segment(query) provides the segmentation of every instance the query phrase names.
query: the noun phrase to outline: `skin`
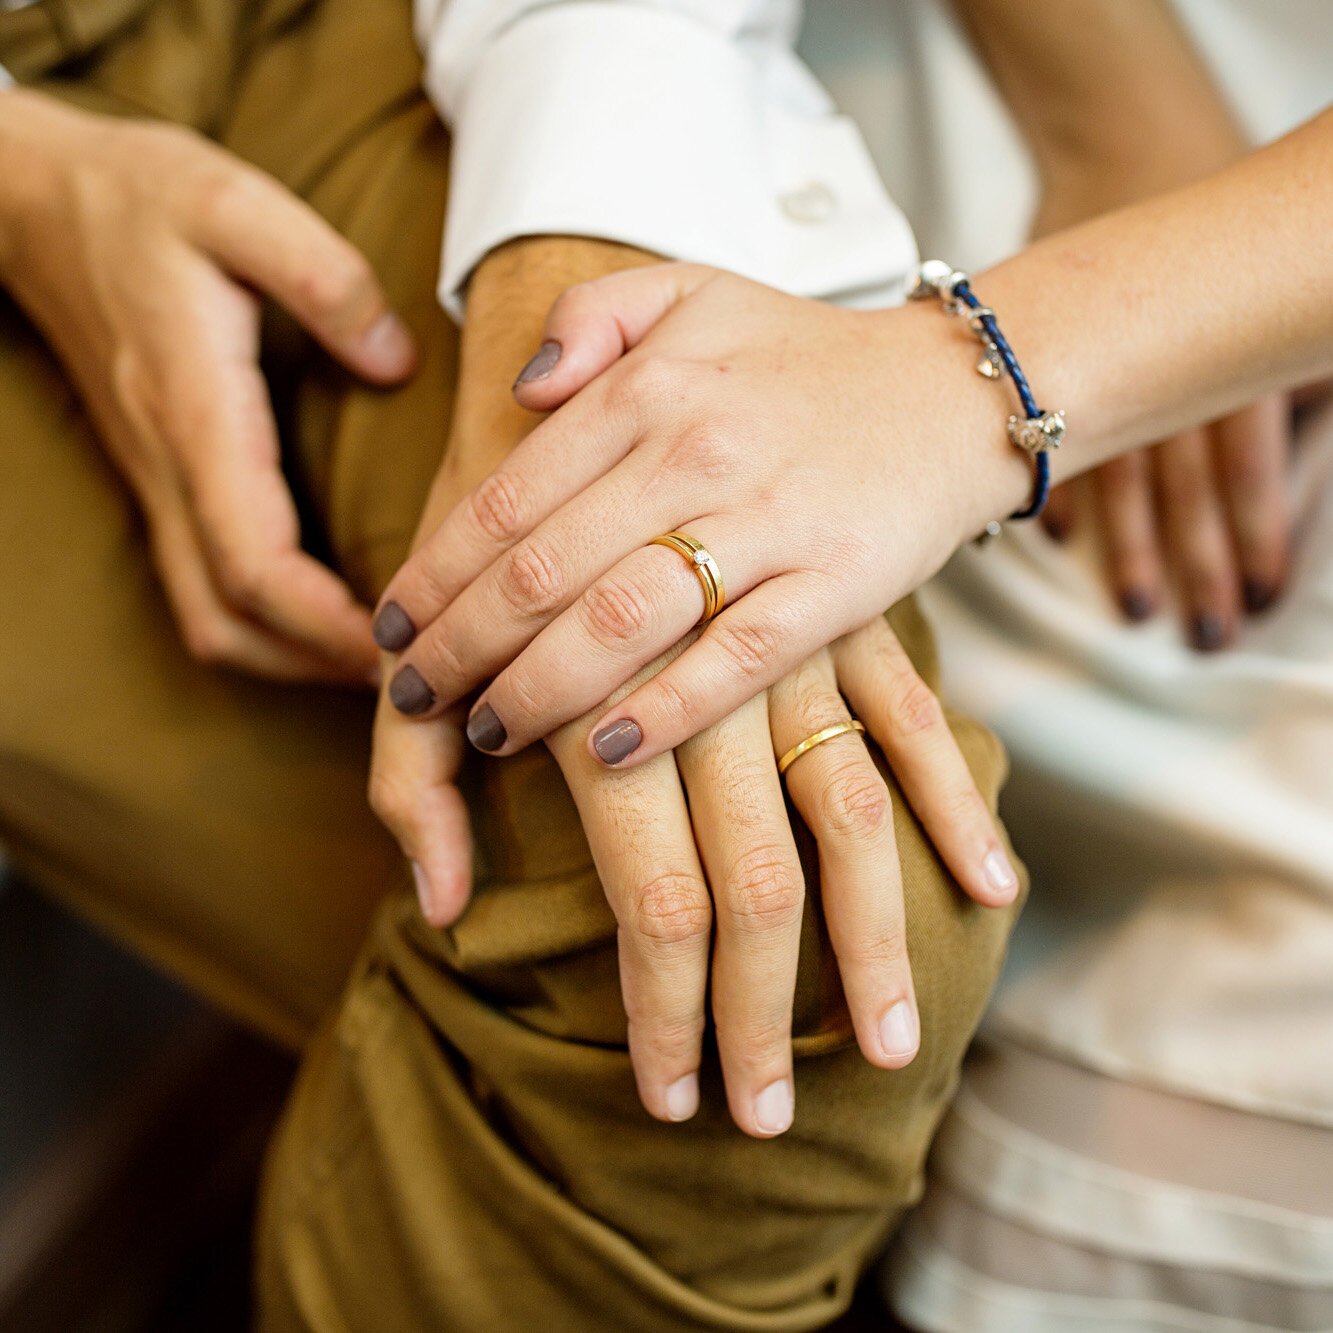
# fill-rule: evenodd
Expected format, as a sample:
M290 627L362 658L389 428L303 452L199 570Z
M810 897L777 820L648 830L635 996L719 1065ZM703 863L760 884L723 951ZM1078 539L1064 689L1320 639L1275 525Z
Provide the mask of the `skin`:
M146 521L153 558L185 643L200 660L278 679L365 682L378 678L368 612L332 571L301 551L296 509L280 470L277 433L257 355L261 292L283 304L338 360L374 384L392 385L412 373L415 355L409 334L391 311L365 259L309 208L269 178L184 128L89 115L36 93L7 91L0 131L0 280L47 337L78 392L110 457L133 492Z
M976 344L933 303L877 312L844 311L693 265L670 265L578 286L555 303L544 333L563 350L554 366L516 391L527 407L556 410L485 483L459 504L392 582L385 597L403 609L417 632L398 664L428 686L427 718L491 677L480 702L502 721L507 755L580 715L684 634L702 602L672 553L644 545L664 530L687 529L708 547L726 575L731 603L690 648L588 728L589 755L605 730L632 724L641 740L618 764L645 763L683 743L935 572L955 547L1026 501L1031 469L1003 435L1004 398L971 370ZM1044 239L978 278L975 286L995 308L1046 404L1066 409L1072 429L1052 468L1057 482L1330 371L1333 350L1333 113L1324 113L1291 135L1208 179Z
M790 1029L804 885L774 758L853 709L886 753L916 812L969 895L991 906L1011 902L1018 883L935 697L920 680L882 617L876 617L671 754L629 772L609 769L589 756L584 741L588 717L572 720L546 740L575 798L601 880L619 924L622 987L629 1021L629 1043L641 1100L652 1115L667 1121L686 1119L697 1109L699 1063L709 987L729 1106L736 1124L756 1138L783 1132L794 1116ZM819 846L825 908L861 1050L873 1064L896 1069L911 1060L920 1036L903 924L902 892L888 790L859 738L846 735L808 752L790 771L787 788ZM462 496L530 433L539 418L517 406L508 386L538 335L551 301L574 280L652 262L648 255L593 241L536 238L507 245L484 260L469 286L458 402L446 459L419 527L424 541ZM460 709L449 710L425 726L405 718L383 697L376 721L371 801L414 862L424 914L434 925L447 926L464 910L472 886L466 812L454 784L463 755ZM647 681L681 649L674 645L638 674ZM677 555L686 594L699 597L698 585Z
M162 581L192 652L207 661L277 678L365 681L379 676L368 616L332 572L301 551L292 499L279 469L276 435L259 367L257 288L281 301L337 356L375 382L389 384L412 372L411 340L389 312L364 258L280 185L193 134L168 126L100 119L31 93L13 92L0 128L0 279L47 336L144 513ZM804 885L774 757L855 707L897 766L914 807L969 893L989 905L1011 902L1018 882L939 708L879 616L671 756L634 772L612 773L588 757L577 725L551 736L618 920L631 1050L644 1105L667 1121L694 1114L707 985L711 985L730 1107L739 1126L758 1137L783 1132L794 1116L789 1032ZM887 788L859 738L843 737L808 754L792 772L790 791L820 845L836 945L858 1036L868 1059L892 1069L913 1058L918 1034ZM460 497L498 464L538 419L512 399L508 387L556 294L573 283L643 263L650 257L598 242L532 238L495 252L474 275L452 440L421 524L429 534ZM464 750L460 716L444 714L422 728L385 705L378 710L370 799L415 863L424 914L441 927L462 912L471 888L471 842L465 806L453 782Z
M1162 0L1129 0L1110 6L1098 0L1038 0L1018 6L999 0L954 0L1032 152L1040 185L1040 206L1032 234L1041 237L1200 178L1241 158L1250 146L1170 5ZM1278 599L1290 562L1292 518L1286 489L1291 457L1290 402L1280 394L1157 445L1114 460L1053 492L1044 525L1057 540L1066 540L1080 522L1091 522L1100 537L1108 581L1127 619L1146 620L1165 604L1174 586L1175 603L1190 640L1201 651L1213 651L1232 643L1244 612L1259 613Z

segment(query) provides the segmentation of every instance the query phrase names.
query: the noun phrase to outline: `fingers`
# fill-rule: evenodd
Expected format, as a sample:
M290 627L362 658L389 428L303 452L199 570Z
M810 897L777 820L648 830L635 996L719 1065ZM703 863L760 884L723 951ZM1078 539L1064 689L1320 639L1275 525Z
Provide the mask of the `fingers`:
M191 220L194 240L231 272L277 299L336 357L371 381L388 384L400 381L414 369L416 356L411 336L402 321L393 313L368 261L357 249L305 203L264 173L227 158L208 188L206 204Z
M710 997L730 1111L738 1127L755 1137L771 1137L788 1129L795 1113L791 1045L792 1012L801 929L804 880L773 759L765 698L756 697L713 729L682 746L676 758L687 791L693 827L714 900L716 929Z
M859 1045L867 1059L881 1068L899 1068L913 1060L920 1043L920 1027L907 952L901 875L893 828L890 794L860 735L848 731L814 747L795 760L786 772L787 790L818 844L824 913ZM822 652L774 686L769 693L773 752L780 757L809 736L850 717L838 690L830 654Z
M373 624L377 644L386 651L401 652L472 582L567 503L576 499L626 456L636 439L637 421L633 397L620 387L624 376L600 382L530 433L494 472L456 504L436 530L424 540L390 582L383 595Z
M1276 599L1285 581L1290 554L1291 516L1287 484L1291 443L1290 404L1282 394L1262 401L1213 425L1213 434L1217 474L1230 519L1245 608L1252 613L1262 612Z
M472 841L467 808L456 783L464 748L460 717L441 719L428 727L410 726L381 698L374 725L373 751L368 793L370 804L410 860L423 915L428 923L440 929L456 922L470 898L472 883Z
M609 903L617 920L621 983L628 1022L629 1048L640 1098L649 1113L664 1121L682 1121L696 1113L699 1097L699 1073L713 910L675 763L670 755L628 773L611 773L592 762L582 747L582 731L572 726L550 741L573 796Z
M158 492L145 506L152 556L186 649L195 660L208 665L226 667L273 680L345 682L349 679L342 665L304 651L238 616L217 594L194 528L180 495Z
M709 624L697 641L658 674L599 719L587 737L588 752L608 765L625 766L641 763L675 747L725 717L781 677L822 646L828 636L815 619L822 583L814 574L794 573L767 580Z
M1225 508L1214 472L1208 437L1203 430L1191 430L1158 447L1154 454L1165 534L1191 641L1196 650L1207 653L1225 648L1234 639L1240 612L1239 580Z
M950 871L970 897L986 906L1004 906L1015 900L1020 883L992 817L950 729L940 700L920 677L890 626L882 617L838 641L832 650L839 688L885 754L912 807Z
M1161 605L1164 594L1164 574L1153 492L1151 451L1138 450L1103 464L1091 478L1100 518L1105 554L1112 589L1125 616L1134 623L1150 618Z
M205 355L189 374L177 374L169 429L180 433L179 447L175 449L194 519L216 585L229 606L303 650L337 664L345 680L377 680L379 659L370 632L370 614L331 570L300 549L299 523L292 495L280 469L278 445L263 378L254 363Z
M699 621L705 607L701 584L690 563L676 550L651 543L639 546L589 587L568 610L542 631L491 684L477 702L468 725L472 742L489 753L510 754L606 699L639 669L680 641ZM438 675L462 670L458 659L475 653L476 636L471 627L459 627L452 635L429 630L407 654L411 661L402 671L419 669L434 693ZM690 530L728 566L741 594L767 572L747 564L735 526L705 519L691 523ZM513 654L494 654L497 666Z
M1072 533L1076 522L1077 510L1074 482L1067 482L1052 489L1045 508L1042 513L1041 520L1046 531L1055 540L1061 542L1067 540Z
M542 343L515 381L514 394L521 405L535 411L549 411L559 406L641 341L670 308L709 279L713 271L699 265L663 264L614 273L567 289L554 303L545 324Z

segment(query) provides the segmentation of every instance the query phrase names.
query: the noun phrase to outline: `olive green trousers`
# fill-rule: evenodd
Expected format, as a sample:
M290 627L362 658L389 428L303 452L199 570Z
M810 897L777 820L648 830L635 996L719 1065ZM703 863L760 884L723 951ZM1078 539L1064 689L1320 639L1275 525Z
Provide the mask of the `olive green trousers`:
M635 1097L617 974L615 931L569 793L541 746L508 761L472 756L464 781L480 847L475 901L455 928L433 932L421 922L402 860L364 802L371 701L337 689L277 687L207 668L183 652L151 569L132 501L102 454L63 373L19 311L0 297L0 844L37 883L233 1014L306 1054L266 1171L257 1264L261 1325L270 1330L800 1330L828 1324L919 1189L923 1159L1001 961L1013 914L974 907L947 876L901 798L895 810L923 1032L921 1056L902 1072L877 1071L856 1050L822 919L812 856L795 1015L797 1123L777 1141L749 1140L728 1121L715 1051L705 1052L700 1115L679 1127L651 1120ZM358 387L281 317L266 319L265 364L308 539L370 601L403 558L448 432L459 338L433 298L448 170L448 138L421 92L407 0L50 0L0 16L0 60L23 79L90 108L189 123L283 180L365 251L423 347L421 372L392 393ZM955 732L987 798L994 803L1004 768L998 744L978 726L954 717ZM909 602L893 621L928 680L935 672L928 630Z

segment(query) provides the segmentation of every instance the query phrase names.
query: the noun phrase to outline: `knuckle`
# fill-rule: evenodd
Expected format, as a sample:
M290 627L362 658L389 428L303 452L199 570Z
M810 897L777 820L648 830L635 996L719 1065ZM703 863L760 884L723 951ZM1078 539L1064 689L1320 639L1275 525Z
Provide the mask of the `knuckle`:
M533 541L528 541L513 549L502 564L499 586L502 595L511 608L523 615L539 617L546 616L558 609L564 600L565 582L559 564L543 546Z
M584 616L589 629L596 640L603 643L620 643L637 639L645 632L651 621L651 606L640 589L619 578L607 576L589 588L584 596Z
M792 924L801 914L804 897L804 883L799 867L794 865L776 848L759 847L744 854L732 867L725 899L727 916L736 927L747 932L773 929Z
M312 264L303 271L297 282L298 298L310 308L325 312L339 312L360 302L374 286L375 281L369 262L353 247L339 244L317 264Z
M221 621L211 617L192 617L184 620L181 625L181 635L187 651L192 659L204 665L215 666L228 664L230 657L229 635Z
M711 933L712 916L711 901L703 881L697 876L682 872L666 872L652 879L632 897L632 929L656 945L681 945L706 941Z
M706 1023L702 1010L691 1016L655 1015L627 999L626 1007L630 1028L630 1045L632 1050L647 1052L663 1063L672 1064L679 1060L693 1058L701 1045Z
M729 623L722 617L710 631L715 643L735 676L746 681L761 677L780 649L780 636L776 627L765 621Z
M615 382L615 396L629 406L639 408L669 403L678 399L684 389L685 376L683 367L675 362L661 357L644 355L630 360L623 368Z
M409 788L399 776L381 766L372 766L367 786L367 797L372 810L385 825L394 830L402 829L408 824L411 805Z
M892 698L889 711L892 730L896 739L905 740L944 726L943 708L937 695L913 672L910 678L899 683L901 687Z
M904 932L898 928L887 933L873 934L844 945L838 952L839 965L880 972L909 974L908 957Z
M447 693L451 691L457 692L469 683L462 659L455 648L451 646L448 634L438 626L416 640L412 647L413 664L425 679L439 691Z
M507 546L521 534L525 527L525 509L519 485L511 473L500 471L491 475L472 492L469 501L472 519L485 535L494 542Z
M699 730L700 710L698 703L672 680L669 674L661 674L649 684L655 695L657 711L665 716L670 717L694 731Z
M874 770L849 765L835 773L823 789L819 799L819 811L822 824L827 831L835 835L849 838L864 839L880 835L887 828L891 813L891 799L886 785Z
M719 481L729 477L737 452L733 435L725 423L710 421L695 424L682 431L667 449L664 460L666 468L676 472L685 472L702 481Z
M258 610L267 601L268 581L262 567L252 557L224 551L218 555L216 572L221 591L229 604L239 610L250 612Z

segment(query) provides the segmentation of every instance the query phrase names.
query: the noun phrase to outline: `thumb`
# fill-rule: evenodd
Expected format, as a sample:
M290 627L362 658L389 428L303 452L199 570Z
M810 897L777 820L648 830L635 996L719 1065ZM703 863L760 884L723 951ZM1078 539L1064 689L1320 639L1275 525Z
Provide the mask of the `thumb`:
M717 271L702 265L671 263L617 272L567 289L554 303L545 322L541 347L519 374L513 393L520 405L531 411L553 411L645 338L671 309L713 277Z
M456 782L465 746L459 718L451 713L426 726L407 724L382 697L376 716L369 795L372 807L411 861L422 912L427 922L438 929L451 925L461 915L471 897L473 846L467 808Z

